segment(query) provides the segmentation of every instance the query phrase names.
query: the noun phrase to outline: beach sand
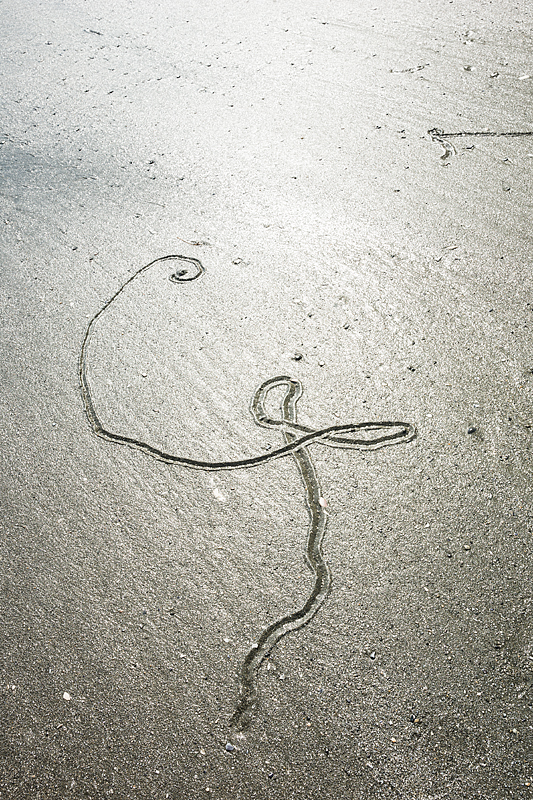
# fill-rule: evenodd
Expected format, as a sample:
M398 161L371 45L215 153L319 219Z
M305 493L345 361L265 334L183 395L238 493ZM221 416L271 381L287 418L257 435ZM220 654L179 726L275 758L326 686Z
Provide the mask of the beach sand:
M1 351L2 372L0 592L3 634L0 650L0 798L338 799L527 798L533 785L532 492L533 379L532 196L533 138L531 12L524 3L309 0L194 3L60 0L5 2L2 28ZM314 583L304 557L308 520L301 478L291 455L247 469L210 472L161 463L140 451L97 438L87 422L80 393L77 359L89 321L140 267L172 253L200 260L206 273L192 283L173 284L160 264L131 283L98 321L89 352L90 387L107 429L191 459L233 461L277 450L284 437L255 424L249 406L260 383L281 374L302 381L297 420L314 429L373 420L401 420L417 426L416 440L373 452L309 445L329 518L322 549L332 575L332 592L309 625L282 638L256 674L261 701L247 730L231 729L244 658L266 627L303 606Z

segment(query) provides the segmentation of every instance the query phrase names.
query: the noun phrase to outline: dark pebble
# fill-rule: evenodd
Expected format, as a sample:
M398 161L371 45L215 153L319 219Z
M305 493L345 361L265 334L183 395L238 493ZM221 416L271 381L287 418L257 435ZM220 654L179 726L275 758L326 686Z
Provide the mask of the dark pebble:
M467 432L468 434L472 434L476 432L477 428L473 426L472 426L468 428Z

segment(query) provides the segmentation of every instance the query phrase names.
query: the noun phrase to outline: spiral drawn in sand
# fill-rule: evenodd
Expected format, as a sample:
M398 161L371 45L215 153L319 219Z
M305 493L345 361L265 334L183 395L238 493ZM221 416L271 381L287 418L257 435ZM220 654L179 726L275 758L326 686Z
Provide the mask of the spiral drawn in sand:
M416 429L410 423L383 421L335 425L316 430L298 423L296 405L302 394L301 383L285 375L268 379L255 391L250 409L256 423L260 426L279 430L285 443L276 449L254 457L230 461L202 461L166 452L138 439L118 434L106 429L100 421L93 399L87 369L91 335L97 321L101 318L127 286L156 263L167 261L177 268L168 276L171 281L178 283L195 280L206 272L198 259L175 255L158 259L142 267L122 285L91 319L82 342L79 364L79 375L82 399L86 415L92 430L98 437L113 443L129 446L163 462L196 469L213 471L254 467L290 454L294 459L303 482L309 518L305 555L308 564L315 577L313 589L302 608L283 617L266 628L245 658L241 673L241 690L232 722L233 727L242 730L250 724L258 699L256 675L262 662L283 635L291 631L298 630L312 619L326 599L331 585L330 571L322 556L322 544L326 530L327 520L316 471L308 451L308 446L315 443L334 447L361 449L374 449L411 440L416 436ZM284 386L279 418L269 417L265 409L265 402L270 391Z

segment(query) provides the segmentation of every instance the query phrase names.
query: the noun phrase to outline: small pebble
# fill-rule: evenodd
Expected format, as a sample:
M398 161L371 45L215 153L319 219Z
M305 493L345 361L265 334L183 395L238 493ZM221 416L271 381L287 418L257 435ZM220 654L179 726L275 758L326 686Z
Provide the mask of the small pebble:
M373 650L370 654L370 657L373 661L376 657L376 652L374 651Z
M292 357L293 360L298 361L302 360L303 358L303 354L299 352L295 352L293 356Z
M468 551L472 548L471 547L469 544L465 544L464 546L464 550L467 551Z
M70 694L68 692L64 692L63 695L63 699L67 701L69 701L72 699Z
M477 428L474 426L472 426L468 428L467 432L468 434L472 434L476 432Z
M235 751L235 747L230 743L227 743L225 746L225 750L228 752L233 752Z

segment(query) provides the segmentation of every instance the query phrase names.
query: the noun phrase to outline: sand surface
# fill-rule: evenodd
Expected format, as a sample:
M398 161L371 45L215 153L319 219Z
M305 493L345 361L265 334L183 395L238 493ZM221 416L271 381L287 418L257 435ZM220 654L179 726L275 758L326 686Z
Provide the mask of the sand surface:
M2 4L1 243L1 492L0 798L53 798L322 800L528 798L533 787L532 490L533 380L532 201L533 136L460 136L440 144L427 131L517 133L533 132L533 14L525 2L258 0L227 2L8 0ZM291 455L247 470L210 472L169 465L95 437L85 417L79 389L78 359L87 324L141 266L172 253L199 259L207 271L193 283L172 284L161 263L128 286L95 327L89 362L94 399L108 429L191 459L229 461L268 452L283 444L281 434L255 425L249 406L258 385L279 374L302 381L297 418L312 428L371 420L402 420L417 426L416 440L373 452L310 446L329 516L323 552L333 575L333 591L308 626L281 639L258 673L261 704L246 732L231 730L243 659L266 626L303 605L314 581L304 559L307 523L303 486Z

